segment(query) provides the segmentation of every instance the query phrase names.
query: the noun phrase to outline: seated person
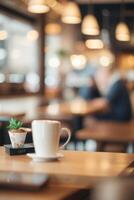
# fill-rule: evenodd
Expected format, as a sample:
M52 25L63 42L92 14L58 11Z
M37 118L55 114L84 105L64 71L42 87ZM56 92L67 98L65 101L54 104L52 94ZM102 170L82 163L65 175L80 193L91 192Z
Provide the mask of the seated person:
M98 88L97 88L95 80L93 76L92 76L90 77L89 78L88 85L86 86L84 86L79 89L79 93L80 97L84 98L85 100L89 100L93 99L97 97L100 97L100 94Z
M123 122L131 120L132 114L132 112L130 100L128 91L123 80L121 76L117 70L116 71L112 65L111 67L107 68L101 67L96 74L95 78L97 87L98 89L98 93L96 97L95 96L93 92L93 97L94 97L92 101L96 108L97 108L98 112L91 117L91 116L85 119L85 126L90 128L94 128L96 125L95 121L98 120L106 121L107 120L115 121L119 122ZM126 152L127 145L113 143L111 142L104 144L103 149L104 151L119 152ZM93 90L94 89L90 90L90 94L91 96L91 91L95 91ZM96 145L96 144L97 143L93 144Z
M93 115L95 119L101 120L105 120L124 121L128 121L131 119L132 115L131 103L130 102L129 94L124 82L121 77L118 71L114 69L113 64L112 66L105 68L107 67L101 67L98 71L95 78L98 89L98 92L96 97L94 96L94 92L93 94L94 100L92 100L100 112L97 114ZM94 90L90 90L90 92L92 91Z

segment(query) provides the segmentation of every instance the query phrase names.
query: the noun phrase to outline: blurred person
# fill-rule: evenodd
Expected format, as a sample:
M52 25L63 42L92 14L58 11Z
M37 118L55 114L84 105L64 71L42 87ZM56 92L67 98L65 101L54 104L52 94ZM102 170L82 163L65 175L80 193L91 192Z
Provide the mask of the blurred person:
M131 104L129 96L129 93L126 87L125 83L116 67L115 63L108 67L100 67L95 75L94 80L95 78L95 85L92 85L90 91L90 96L92 100L91 100L93 104L98 112L97 112L91 116L85 118L83 126L88 127L91 129L95 128L97 124L96 123L97 120L102 121L112 121L123 122L131 120L132 116L132 111ZM119 152L126 152L126 150L127 146L118 143L117 145L114 143L108 143L103 147L104 151ZM96 148L96 143L94 140L94 148L92 149ZM98 90L98 92L95 91ZM96 96L94 95L97 94Z
M80 87L79 92L79 96L86 100L90 100L96 98L96 97L100 97L100 94L96 84L95 80L93 76L90 76L88 81L88 85L86 86Z
M131 104L128 91L122 78L121 75L117 69L115 69L115 65L113 64L112 66L108 67L101 67L98 71L95 76L96 86L95 86L98 91L98 94L96 91L97 96L95 96L95 94L92 88L90 91L93 91L93 94L89 93L91 97L93 96L93 102L96 107L100 112L97 114L92 115L95 119L102 120L124 121L128 121L131 119L132 115L132 111Z

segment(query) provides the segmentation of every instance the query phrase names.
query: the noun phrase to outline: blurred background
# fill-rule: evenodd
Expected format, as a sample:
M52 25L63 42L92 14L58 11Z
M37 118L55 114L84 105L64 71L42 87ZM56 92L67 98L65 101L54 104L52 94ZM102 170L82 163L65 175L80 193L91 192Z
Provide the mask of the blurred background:
M108 67L116 56L119 65L117 66L126 80L130 91L133 91L134 85L134 11L134 0L78 0L74 1L60 0L59 1L53 0L44 1L42 0L1 0L0 3L0 96L39 94L45 94L48 99L54 98L61 94L65 98L72 98L77 89L88 84L89 76L93 74L97 68L101 66ZM88 22L90 25L90 29L88 29Z
M107 69L114 63L115 69L119 71L128 91L131 101L133 112L134 108L134 0L0 0L0 116L3 121L3 116L14 117L17 112L22 118L29 126L33 119L53 119L60 120L67 124L73 133L84 127L82 121L88 113L88 109L101 104L96 102L86 107L87 103L80 99L80 89L84 87L88 87L89 83L96 73L96 71L102 67ZM57 102L67 102L76 98L80 100L71 105L65 105L62 113L59 104L50 105ZM108 79L105 75L101 77L103 82ZM133 124L127 126L127 128L133 128ZM127 142L131 143L133 135L132 136ZM86 139L92 139L93 137L83 138ZM124 129L127 131L124 134L128 133L128 129ZM44 106L48 105L47 110ZM118 110L118 104L115 110ZM78 113L82 116L79 118ZM124 95L122 91L120 95ZM119 132L118 126L116 129Z

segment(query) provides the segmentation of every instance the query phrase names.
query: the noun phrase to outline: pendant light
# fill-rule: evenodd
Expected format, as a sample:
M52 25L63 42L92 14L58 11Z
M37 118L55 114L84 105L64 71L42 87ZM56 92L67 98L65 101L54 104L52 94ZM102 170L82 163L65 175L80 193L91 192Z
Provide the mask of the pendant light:
M90 3L89 7L90 6L89 8L90 14L86 15L83 20L82 25L82 33L86 35L90 35L94 36L95 35L99 35L100 33L99 26L96 18L93 14L93 8L92 1L90 0L91 5Z
M46 0L29 0L28 5L28 11L32 13L37 13L38 14L45 13L49 11L49 8L46 2Z
M100 39L90 39L86 40L85 44L88 49L102 49L104 46L103 41Z
M62 17L61 19L63 23L70 24L79 24L81 21L81 16L79 8L77 4L73 2L68 2L64 4L63 12L62 13Z
M119 41L130 41L130 33L129 29L127 25L124 21L124 0L122 0L120 12L120 20L119 24L117 24L115 31L115 38Z
M129 29L126 23L122 22L121 22L116 26L115 35L116 39L120 41L129 41L130 39L130 34Z

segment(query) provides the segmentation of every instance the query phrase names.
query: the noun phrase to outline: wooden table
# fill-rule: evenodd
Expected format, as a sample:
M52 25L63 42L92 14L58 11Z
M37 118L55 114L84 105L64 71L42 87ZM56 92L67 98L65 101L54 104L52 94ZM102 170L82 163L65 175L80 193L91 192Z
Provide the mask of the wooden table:
M92 139L97 141L102 144L102 145L99 146L103 146L103 144L110 142L111 143L121 143L123 144L134 143L134 121L130 121L132 122L120 122L122 123L116 122L96 122L91 128L90 126L87 128L81 130L77 132L76 136L79 140L83 140Z
M24 112L0 112L0 116L1 120L3 118L14 118L21 119L27 114Z
M93 114L101 111L100 108L98 108L94 102L95 101L86 101L83 99L74 99L76 100L65 102L53 103L47 106L44 106L38 107L37 111L38 115L39 117L39 115L45 118L63 121L63 122L67 122L72 128L73 136L74 136L74 140L76 139L74 134L75 134L76 131L81 129L82 127L83 129L83 119L85 116Z
M74 147L76 143L77 145L77 141L75 136L75 132L80 129L83 128L83 117L89 114L91 114L97 112L98 110L95 105L92 101L87 101L83 100L79 99L81 100L76 100L69 102L61 102L53 103L49 105L38 106L36 110L36 112L34 112L32 116L28 117L28 116L23 120L26 126L30 126L33 119L41 119L48 120L46 119L53 120L57 120L62 122L63 127L67 127L71 130L72 134L71 140L74 144Z
M46 114L54 116L59 115L64 115L68 116L73 115L73 116L80 115L84 116L90 114L97 113L95 112L100 112L100 108L98 108L94 102L95 101L87 101L83 99L74 99L74 100L66 102L53 103L47 106L42 106L38 108L38 111L42 113L44 111Z
M4 148L0 147L0 170L6 171L10 170L11 171L35 172L48 173L50 176L50 180L48 185L41 191L36 193L26 192L21 192L12 191L8 192L0 190L0 199L3 200L9 199L12 200L19 200L23 199L34 200L39 200L43 199L52 200L61 200L74 192L78 191L83 188L89 188L93 187L95 183L105 178L114 176L118 176L129 164L133 162L134 158L134 155L130 154L105 153L96 152L96 153L69 151L63 151L64 156L61 160L53 162L33 162L29 157L25 156L10 156L5 153Z

